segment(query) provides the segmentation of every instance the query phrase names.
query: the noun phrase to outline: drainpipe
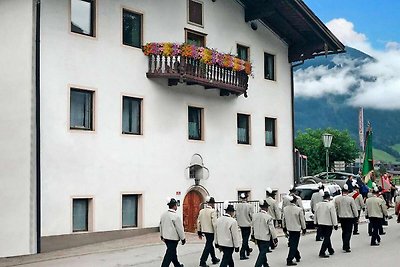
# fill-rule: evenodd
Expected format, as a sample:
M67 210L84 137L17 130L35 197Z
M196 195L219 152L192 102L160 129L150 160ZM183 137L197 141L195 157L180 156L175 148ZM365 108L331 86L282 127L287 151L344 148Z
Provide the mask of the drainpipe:
M296 178L296 171L297 165L296 167L295 152L295 147L294 143L295 139L295 132L294 103L294 80L293 69L298 66L303 64L305 62L303 61L299 62L301 63L291 64L291 68L290 72L291 76L291 108L292 126L292 154L293 174L293 183L294 185L298 184L299 180L297 176Z
M35 110L36 128L36 243L37 253L41 253L41 153L40 146L41 148L40 115L40 52L40 15L41 5L40 0L36 0L36 8L35 37L35 94L36 106Z

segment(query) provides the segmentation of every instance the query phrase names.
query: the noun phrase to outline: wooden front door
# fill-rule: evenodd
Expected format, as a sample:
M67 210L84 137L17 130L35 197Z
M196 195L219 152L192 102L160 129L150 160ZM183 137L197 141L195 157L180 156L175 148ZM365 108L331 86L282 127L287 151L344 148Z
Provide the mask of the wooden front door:
M201 203L203 202L203 198L201 194L198 192L193 190L188 193L185 197L183 204L183 220L184 228L185 232L196 232L197 224L197 219L200 209Z

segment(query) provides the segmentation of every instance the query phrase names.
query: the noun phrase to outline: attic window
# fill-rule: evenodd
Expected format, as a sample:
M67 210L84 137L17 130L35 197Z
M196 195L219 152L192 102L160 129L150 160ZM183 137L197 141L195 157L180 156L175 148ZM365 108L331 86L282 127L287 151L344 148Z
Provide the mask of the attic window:
M195 0L188 0L188 22L197 26L199 26L203 27L203 3L199 1Z

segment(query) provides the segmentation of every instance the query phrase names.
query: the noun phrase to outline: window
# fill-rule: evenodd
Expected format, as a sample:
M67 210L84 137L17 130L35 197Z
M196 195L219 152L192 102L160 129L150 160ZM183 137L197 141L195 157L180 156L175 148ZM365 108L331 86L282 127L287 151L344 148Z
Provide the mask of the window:
M249 136L250 130L249 132L250 117L249 115L241 114L237 114L237 140L238 144L250 144L250 140Z
M141 48L142 44L142 15L137 13L132 12L125 9L123 9L123 44L126 45L134 47Z
M203 26L203 3L198 1L192 0L188 0L188 19L189 23L194 24L198 26Z
M185 34L186 32L186 42L190 44L193 44L200 47L205 47L206 43L205 37L206 35L202 33L197 32L189 30L186 29Z
M78 232L89 231L90 219L89 215L90 213L90 205L91 199L85 198L81 198L83 199L73 199L73 232Z
M71 0L71 30L72 32L89 36L95 36L95 19L96 9L95 5L96 1L94 0Z
M137 227L138 225L138 207L139 195L133 194L125 194L127 195L122 195L122 228Z
M238 191L238 199L239 201L243 199L242 197L241 199L241 194L243 194L247 197L245 199L248 201L250 201L251 197L251 191L249 190L242 190Z
M249 59L249 47L243 46L238 44L237 47L237 54L240 59L248 61Z
M274 64L275 58L273 55L266 53L264 53L264 78L270 80L275 80L275 68Z
M189 139L196 140L202 140L202 116L203 110L202 108L192 107L188 107L188 133Z
M71 88L70 101L70 129L93 130L93 91L84 90L73 88Z
M123 105L122 110L123 108L122 119L122 133L125 134L129 134L140 135L142 134L141 127L141 111L142 99L138 98L123 96Z
M265 142L266 146L276 146L275 130L276 124L276 119L272 118L265 118Z

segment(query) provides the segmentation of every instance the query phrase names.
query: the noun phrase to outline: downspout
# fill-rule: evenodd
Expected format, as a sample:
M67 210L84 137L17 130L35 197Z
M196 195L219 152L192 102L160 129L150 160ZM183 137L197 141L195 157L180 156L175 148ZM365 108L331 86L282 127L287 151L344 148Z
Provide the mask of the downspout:
M35 39L35 94L36 106L35 110L36 128L36 243L37 253L41 253L41 149L41 138L40 109L40 13L41 7L40 0L36 0L36 8Z
M296 185L297 185L299 181L298 177L296 177L296 171L297 165L296 167L295 152L295 131L294 104L294 80L293 69L298 66L304 64L304 61L299 62L301 63L291 64L291 68L290 72L291 76L291 105L292 129L292 154L293 174L293 184Z

